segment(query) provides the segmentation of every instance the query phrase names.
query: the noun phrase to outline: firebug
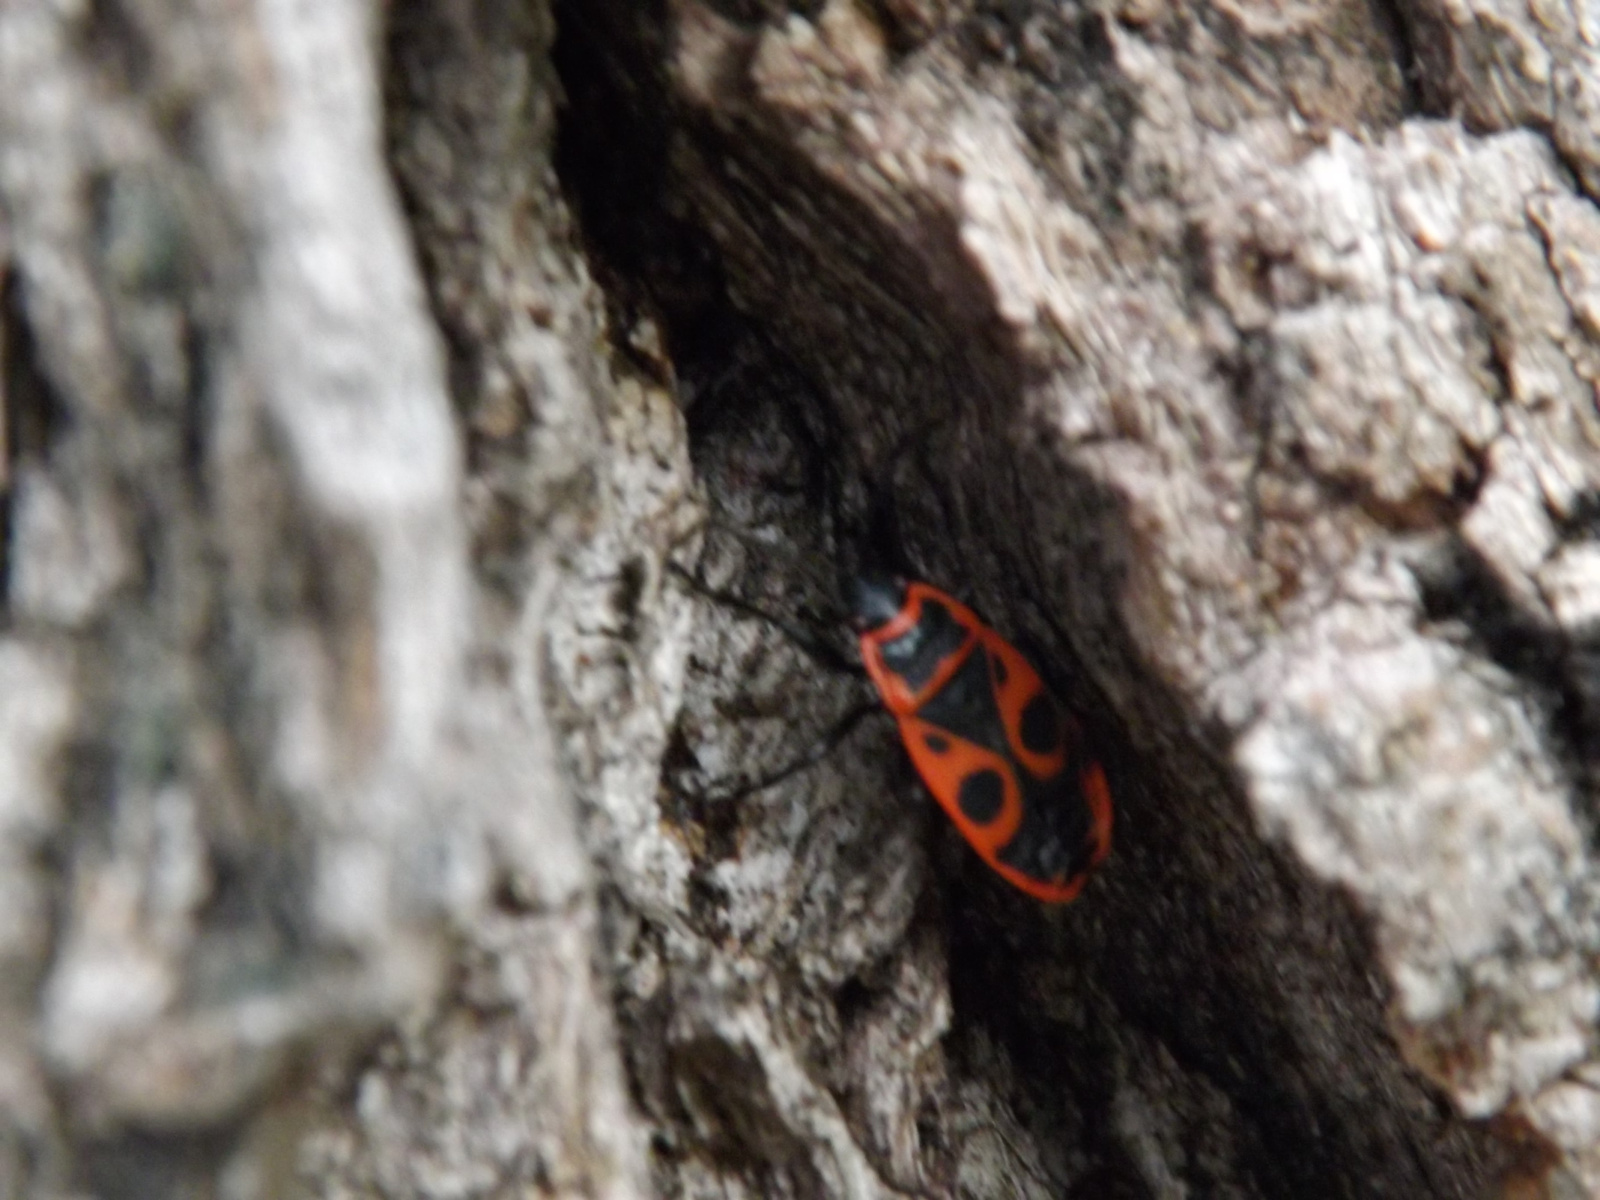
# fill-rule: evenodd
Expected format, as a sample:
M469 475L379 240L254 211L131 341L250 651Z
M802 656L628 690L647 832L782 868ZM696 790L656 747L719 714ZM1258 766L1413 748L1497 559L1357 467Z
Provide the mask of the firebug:
M1048 690L1028 659L965 605L930 584L887 576L857 576L852 602L863 664L886 709L896 718L905 748L926 786L983 861L1010 883L1039 900L1062 903L1076 897L1092 869L1109 854L1112 818L1110 790L1101 764L1087 754L1081 729Z
M811 656L836 668L865 672L877 691L877 703L854 706L803 756L732 791L732 797L764 789L818 762L872 711L885 708L896 720L905 750L927 788L984 863L1018 889L1043 902L1070 902L1110 851L1113 806L1106 772L1089 750L1082 727L1051 692L1029 660L971 608L935 585L914 579L901 560L893 507L885 490L869 487L865 521L853 530L839 514L838 488L830 489L835 541L839 542L838 584L860 651L859 669L824 643L739 597L713 590L688 571L675 568L696 590L774 625Z

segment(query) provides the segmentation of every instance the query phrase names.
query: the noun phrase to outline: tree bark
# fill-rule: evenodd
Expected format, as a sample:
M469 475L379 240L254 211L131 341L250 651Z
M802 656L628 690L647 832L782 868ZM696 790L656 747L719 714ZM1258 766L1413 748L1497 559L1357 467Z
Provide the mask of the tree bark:
M715 0L189 2L16 0L0 9L3 593L0 630L0 1196L1600 1196L1600 874L1596 874L1600 460L1596 68L1584 11L1328 1L1300 6ZM869 492L892 496L899 555L1021 645L1080 719L1116 796L1116 852L1074 905L1047 909L988 874L922 792L886 718L871 717L775 786L740 787L823 744L865 685L818 662L851 649L836 620L839 565Z

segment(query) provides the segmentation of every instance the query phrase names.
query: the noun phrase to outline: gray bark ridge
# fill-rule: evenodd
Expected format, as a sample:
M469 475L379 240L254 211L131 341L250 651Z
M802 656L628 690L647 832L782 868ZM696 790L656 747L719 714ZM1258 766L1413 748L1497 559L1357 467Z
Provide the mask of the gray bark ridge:
M483 534L446 352L390 166L383 21L376 5L342 2L235 6L10 4L0 14L0 189L5 217L5 597L0 623L0 837L5 1017L0 1045L0 1190L9 1195L422 1194L543 1179L567 1194L641 1195L644 1166L594 958L596 915L590 872L545 710L540 633L563 540L547 532L507 590L474 554ZM544 416L577 428L568 450L540 448L551 490L572 486L598 451L587 371L591 293L555 226L558 263L537 271L526 246L486 246L479 265L516 268L497 311L521 314L484 355L505 351ZM507 84L543 103L546 83L528 74L549 40L549 22L527 17L495 49ZM546 188L533 106L515 115L530 153L486 208L494 218ZM549 495L526 491L527 522L553 520Z

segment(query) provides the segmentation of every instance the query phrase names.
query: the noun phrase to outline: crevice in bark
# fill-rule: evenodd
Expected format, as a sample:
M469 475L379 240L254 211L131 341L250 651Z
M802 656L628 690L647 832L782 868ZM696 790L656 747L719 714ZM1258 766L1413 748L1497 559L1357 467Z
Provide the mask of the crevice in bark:
M1576 541L1600 537L1600 493L1588 492L1577 497L1571 507L1571 511L1556 520L1557 532L1564 541Z
M18 432L13 359L20 330L16 307L15 278L0 262L0 628L9 620L10 573L12 525L11 512L17 457Z
M137 93L149 86L157 78L156 49L147 35L139 14L123 0L92 0L87 6L87 17L82 26L84 43L99 66L128 91Z
M692 331L699 328L711 333L717 322L703 317L706 306L717 306L730 319L713 249L690 223L675 219L661 207L671 139L672 106L664 76L664 45L639 44L639 32L665 37L663 4L650 0L627 37L622 30L626 18L607 5L569 4L557 6L558 35L552 56L566 93L555 145L555 166L580 219L579 228L612 310L644 305L663 310L680 378L689 375L699 357L711 360L732 348L711 337L697 355ZM615 86L618 79L629 80L626 89Z
M1587 627L1572 631L1551 628L1523 610L1483 557L1458 537L1417 570L1425 613L1430 620L1460 622L1480 654L1517 678L1539 704L1544 729L1555 751L1552 758L1567 770L1591 845L1600 848L1600 629ZM1582 508L1573 518L1582 527L1584 516Z
M162 1200L182 1196L198 1196L197 1181L215 1179L237 1145L234 1131L173 1135L163 1135L144 1132L128 1132L111 1139L88 1141L81 1149L80 1182L95 1195L110 1200Z
M71 415L38 365L36 342L27 315L20 273L0 267L0 621L7 619L9 607L13 502L20 469L30 464L42 466L48 459L52 446L65 432Z
M1399 0L1373 0L1380 26L1387 32L1392 43L1401 82L1401 119L1417 117L1443 117L1446 113L1438 104L1437 88L1430 91L1430 79L1426 65L1419 56L1417 35L1414 26L1414 15L1410 8Z

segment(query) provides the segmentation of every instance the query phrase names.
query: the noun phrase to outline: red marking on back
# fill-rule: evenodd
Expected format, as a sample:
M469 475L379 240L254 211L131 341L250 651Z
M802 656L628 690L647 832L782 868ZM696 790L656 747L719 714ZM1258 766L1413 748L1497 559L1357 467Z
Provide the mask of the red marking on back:
M1024 822L1024 790L1016 773L1019 766L1037 781L1047 782L1065 770L1081 731L1024 656L966 606L928 583L910 582L902 610L888 623L860 635L862 660L885 705L897 719L906 749L924 782L961 833L987 865L1020 890L1042 901L1060 903L1076 898L1091 871L1110 851L1112 808L1109 786L1099 762L1091 760L1081 771L1074 793L1088 808L1090 858L1085 868L1065 878L1039 878L1000 860L1000 856ZM951 680L975 651L989 655L989 680L1008 744L1009 758L966 736L967 731L934 725L917 715ZM881 648L910 632L919 623L924 602L935 600L968 635L936 665L925 684L917 689L887 665ZM993 819L980 824L963 813L959 799L962 782L975 771L995 770L1004 783L1001 807ZM1029 702L1041 694L1048 696L1059 717L1058 743L1042 753L1029 750L1022 738L1023 713ZM930 733L947 742L945 750L935 753L927 743ZM1003 667L1003 682L993 664Z

